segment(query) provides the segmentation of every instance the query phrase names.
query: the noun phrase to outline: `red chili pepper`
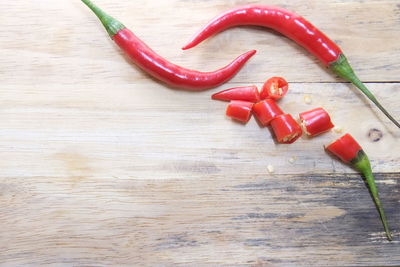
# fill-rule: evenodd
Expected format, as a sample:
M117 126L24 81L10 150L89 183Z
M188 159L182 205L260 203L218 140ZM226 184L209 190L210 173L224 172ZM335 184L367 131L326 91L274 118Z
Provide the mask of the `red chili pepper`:
M236 100L232 100L229 104L226 111L226 115L238 121L245 123L247 123L251 117L251 114L252 108L254 104L251 102Z
M346 134L325 148L339 158L345 163L350 165L363 174L365 177L370 190L372 196L380 215L387 238L388 238L391 242L392 238L387 221L379 196L374 177L372 173L370 162L367 156L360 145L357 142L350 134Z
M253 85L253 86L242 87L238 87L227 89L212 95L212 99L225 101L238 100L246 101L255 103L259 101L260 101L260 95L257 87Z
M270 99L278 100L284 96L287 93L288 89L288 83L284 78L280 77L273 77L269 79L264 83L262 90L260 94L261 99L272 98Z
M312 110L301 113L299 115L301 122L301 124L305 133L310 136L315 136L325 132L329 130L335 126L331 123L331 119L328 113L322 108L317 108Z
M111 37L116 43L133 61L137 65L149 74L171 86L192 90L200 90L215 87L225 82L233 77L256 51L252 50L240 56L228 65L218 70L211 72L201 72L180 67L168 61L157 54L133 33L120 22L106 14L89 0L82 0L97 16L101 21L104 26Z
M276 117L271 121L271 125L274 132L276 136L278 142L281 143L290 144L295 142L302 134L302 130L301 128L294 118L289 114L284 114Z
M304 18L294 13L279 7L256 5L247 5L227 11L213 19L190 40L182 49L192 48L207 38L230 27L245 25L250 25L261 26L273 29L292 39L315 56L338 75L346 80L351 82L365 94L393 123L400 128L400 124L394 119L378 101L375 97L359 79L355 74L341 50L335 43Z
M268 126L273 119L278 116L284 114L282 110L279 107L274 100L270 99L266 99L264 100L259 102L253 106L253 112L256 117L260 123L264 126Z

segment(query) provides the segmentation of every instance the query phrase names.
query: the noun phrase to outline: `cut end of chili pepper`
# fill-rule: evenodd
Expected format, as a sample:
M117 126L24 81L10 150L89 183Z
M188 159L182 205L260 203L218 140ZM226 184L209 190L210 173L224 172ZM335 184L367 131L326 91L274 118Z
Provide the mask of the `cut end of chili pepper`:
M260 100L260 97L259 92L257 87L253 85L254 86L238 87L232 88L221 91L212 95L212 99L215 100L227 101L236 100L246 101L256 103Z
M284 78L280 77L273 77L269 79L264 83L262 90L260 94L261 99L272 98L270 99L278 100L280 99L287 93L288 89L288 83Z
M110 36L112 38L116 33L125 28L125 26L120 22L107 14L93 3L89 0L80 0L91 9L100 20Z
M299 114L299 116L303 130L306 134L312 137L316 136L320 134L328 131L334 127L334 126L331 121L331 119L328 113L322 108L317 108L312 110L304 112Z
M283 112L273 99L266 99L257 103L253 106L253 112L255 116L262 126L268 126L273 119L278 116L284 114Z
M375 97L363 83L359 79L354 72L347 59L344 54L341 54L336 61L332 62L329 67L339 76L344 79L352 83L368 97L386 116L390 120L400 129L400 123L394 119L389 113L378 101Z
M247 123L250 120L251 116L252 106L253 108L254 103L245 101L234 100L229 103L229 104L226 111L226 115L231 118L235 120L243 123Z
M294 118L289 114L283 114L276 117L271 121L271 125L276 137L278 142L281 143L289 144L294 143L297 139L301 137L302 133L302 130L300 126Z

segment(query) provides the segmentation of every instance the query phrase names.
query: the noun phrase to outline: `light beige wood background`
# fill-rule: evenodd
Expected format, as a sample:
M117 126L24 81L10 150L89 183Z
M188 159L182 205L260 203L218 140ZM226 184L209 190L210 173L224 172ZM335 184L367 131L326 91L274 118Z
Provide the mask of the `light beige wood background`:
M60 0L22 1L0 1L0 232L0 266L34 266L45 265L68 266L206 266L217 265L240 266L291 266L400 265L399 131L354 88L331 75L310 55L286 38L265 29L250 27L229 30L186 52L179 49L207 20L228 8L257 1L159 1L97 0L97 4L122 21L155 50L168 59L183 66L206 71L221 67L246 50L257 49L258 53L233 80L217 89L196 93L173 90L159 84L130 63L108 37L98 20L80 1ZM254 120L243 126L224 117L225 103L210 101L210 95L220 89L251 84L261 85L265 79L274 75L285 76L291 84L290 92L281 103L283 110L295 114L321 105L330 112L335 123L357 138L369 154L394 237L391 243L385 240L380 221L361 176L324 152L323 146L341 135L332 132L310 140L304 138L292 145L276 145L269 130L260 128ZM400 6L398 0L343 1L289 1L270 0L267 4L282 6L302 14L340 44L360 77L395 117L400 119L400 42ZM382 139L373 143L367 134L374 128L384 133ZM304 104L303 95L311 95L312 105ZM275 173L268 174L267 165L275 166ZM294 163L288 163L291 157L298 158Z

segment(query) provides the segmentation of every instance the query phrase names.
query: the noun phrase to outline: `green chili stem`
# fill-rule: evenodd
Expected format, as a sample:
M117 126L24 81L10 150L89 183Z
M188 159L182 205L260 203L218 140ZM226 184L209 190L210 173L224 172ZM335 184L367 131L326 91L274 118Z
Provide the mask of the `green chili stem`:
M369 90L359 79L356 75L348 62L347 58L342 54L341 55L337 61L333 62L330 66L335 73L339 76L346 80L351 82L353 84L360 90L379 108L396 126L400 128L400 123L395 120L384 107L380 104L376 98Z
M80 0L89 7L95 14L100 20L107 31L111 38L119 31L125 28L125 26L120 22L107 14L89 0Z
M380 215L387 238L390 241L392 241L392 237L390 231L381 201L380 201L377 187L376 186L375 181L370 164L370 162L367 156L363 151L364 150L360 150L359 154L356 159L356 162L354 162L354 167L363 174L366 179L370 192Z

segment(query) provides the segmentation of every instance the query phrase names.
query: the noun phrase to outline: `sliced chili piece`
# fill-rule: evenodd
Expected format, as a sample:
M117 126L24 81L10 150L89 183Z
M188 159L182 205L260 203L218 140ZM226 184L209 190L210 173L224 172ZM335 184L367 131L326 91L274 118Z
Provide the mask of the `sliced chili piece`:
M226 111L226 115L238 121L245 123L247 123L251 117L251 113L254 103L250 102L237 100L232 100L229 104Z
M366 154L358 143L351 135L347 133L336 141L325 147L327 151L331 152L331 153L339 158L345 163L350 165L363 174L366 179L368 185L373 199L380 215L387 238L391 242L392 238L387 221L384 211L383 207L379 198L378 190L377 189L371 167L370 162Z
M276 137L278 142L281 143L290 144L295 142L302 134L302 130L300 126L294 118L289 114L283 114L276 117L271 121L271 125Z
M260 94L261 99L272 98L270 99L278 100L284 96L287 93L288 89L288 83L284 78L280 77L273 77L269 79L264 83L262 90Z
M256 117L260 123L264 126L268 126L273 119L279 115L285 114L284 113L276 103L274 100L270 99L266 99L257 103L253 106L253 112Z
M217 100L227 101L236 100L246 101L256 103L260 100L260 96L259 91L257 87L253 85L254 86L238 87L232 88L221 91L212 95L212 99Z
M328 113L322 108L317 108L312 110L301 113L299 115L301 121L301 125L305 133L310 136L315 136L325 132L328 131L334 127L334 126L331 121L331 119Z

